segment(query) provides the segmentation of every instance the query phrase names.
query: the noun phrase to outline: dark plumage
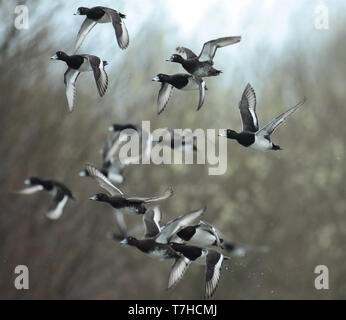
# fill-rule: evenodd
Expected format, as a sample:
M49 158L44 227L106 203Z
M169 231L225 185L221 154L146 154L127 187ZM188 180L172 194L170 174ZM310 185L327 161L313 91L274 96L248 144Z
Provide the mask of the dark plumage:
M183 47L178 47L177 51L186 55L186 60L181 56L177 54L173 54L167 61L175 62L181 64L186 71L195 76L203 78L203 77L216 76L222 72L213 68L213 59L215 55L217 49L226 46L237 43L242 39L239 35L235 37L224 37L209 41L204 44L199 56L198 56L191 50L187 48Z
M199 102L198 106L197 111L201 108L204 102L205 96L205 90L207 90L205 82L202 78L197 77L187 74L177 74L169 75L163 74L159 74L151 80L161 82L161 87L158 96L157 102L158 114L160 114L165 108L171 96L173 91L173 87L180 90L199 90Z
M91 177L98 183L101 188L105 189L109 194L99 193L89 199L102 202L106 202L116 209L123 209L125 213L134 214L144 214L146 210L145 204L148 203L159 201L169 198L173 195L173 191L171 188L167 189L165 193L159 196L155 197L130 197L124 194L121 190L116 187L97 169L91 164L87 164L86 169L90 177Z
M182 255L179 259L176 259L175 263L172 268L169 280L170 287L174 286L182 277L184 273L192 261L205 266L206 266L206 278L205 297L210 298L215 292L220 278L221 268L223 261L230 258L214 250L199 247L176 243L173 242L169 244L174 250Z
M127 16L113 9L100 6L97 6L92 8L80 7L77 10L76 15L86 15L86 18L81 26L77 36L74 53L79 49L87 35L91 30L97 23L112 23L114 28L118 44L121 49L126 49L129 44L129 37L127 29L123 20Z
M75 199L73 196L71 191L63 184L57 181L53 180L45 180L37 177L28 178L24 183L31 186L17 192L23 194L32 194L39 191L44 190L50 193L53 199L51 205L49 206L49 210L46 214L47 217L53 220L57 219L62 215L64 206L66 205L68 199Z
M256 151L281 150L280 146L275 145L271 140L270 136L279 125L282 124L286 117L287 117L295 111L305 103L305 98L297 104L275 118L268 124L261 129L258 126L258 121L256 113L256 96L253 88L248 83L243 93L241 101L239 103L239 109L243 127L243 131L239 133L230 129L225 130L218 136L223 136L229 139L237 140L237 142L245 147L249 147Z
M66 94L70 111L73 111L74 106L75 92L75 84L81 72L87 72L92 71L94 75L95 80L98 92L101 97L105 94L108 86L108 77L104 69L107 64L107 61L102 61L99 57L91 55L85 54L76 55L68 56L65 52L59 51L54 54L50 59L64 61L68 65L68 69L66 71L64 75L64 81L66 88Z

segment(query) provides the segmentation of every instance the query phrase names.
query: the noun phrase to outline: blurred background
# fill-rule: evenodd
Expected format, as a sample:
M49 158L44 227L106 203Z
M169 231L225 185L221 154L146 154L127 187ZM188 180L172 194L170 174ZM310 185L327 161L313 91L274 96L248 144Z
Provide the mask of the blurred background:
M346 298L345 248L346 244L345 179L345 141L346 137L344 92L346 65L345 29L346 1L305 1L165 0L91 1L34 1L1 1L0 56L0 75L1 113L0 122L2 163L0 170L0 299L201 299L204 294L205 267L193 264L173 292L166 292L166 288L171 261L160 262L150 258L133 248L124 247L106 237L107 232L116 230L110 206L87 200L100 189L91 179L79 177L78 173L87 161L100 164L99 151L107 135L107 128L114 123L151 121L151 128L226 128L241 129L237 105L246 84L250 82L257 94L259 122L261 126L306 96L308 100L271 138L285 150L279 152L257 153L228 141L228 170L223 176L209 176L207 165L132 165L125 169L126 182L120 187L128 194L144 196L160 193L169 185L175 189L175 196L161 203L164 221L206 205L205 220L212 223L235 242L269 246L269 253L249 252L244 258L233 258L223 270L215 299L335 299ZM85 40L80 52L97 55L110 63L106 68L110 81L107 93L102 99L98 97L92 74L84 74L78 79L75 111L68 113L63 76L66 64L48 59L59 49L71 54L76 36L84 17L72 15L80 5L90 7L97 5L111 7L127 15L126 23L130 36L130 47L124 51L118 49L112 25L97 25ZM167 108L160 116L156 116L156 102L159 84L150 81L156 74L184 72L180 65L165 61L179 45L186 46L198 53L205 41L228 35L242 35L242 41L235 45L218 50L214 60L216 68L224 71L220 76L206 79L208 90L203 108L196 113L198 92L175 91ZM56 179L66 184L75 194L77 201L68 203L60 220L51 222L45 216L51 198L45 192L23 197L12 192L24 187L23 181L30 176ZM14 286L14 268L20 264L28 265L30 275L30 289L18 291ZM14 26L15 6L25 4L29 10L29 29L17 30ZM316 265L326 265L329 269L329 290L315 290ZM321 5L328 10L328 29L318 29ZM129 225L134 226L141 222L141 217L126 217Z

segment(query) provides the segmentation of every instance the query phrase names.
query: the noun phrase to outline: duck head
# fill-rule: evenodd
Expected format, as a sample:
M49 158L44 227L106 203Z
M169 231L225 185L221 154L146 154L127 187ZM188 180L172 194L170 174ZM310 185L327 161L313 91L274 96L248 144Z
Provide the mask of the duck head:
M51 59L56 60L64 60L62 61L67 60L65 59L69 56L64 52L62 51L58 51L55 53L56 54L52 56Z
M230 129L227 129L225 130L219 134L219 136L225 137L229 139L236 139L238 135L239 134L235 131Z
M160 73L161 74L157 74L152 80L153 81L162 82L166 82L168 76L164 74Z
M127 237L120 242L123 245L137 246L138 242L139 241L135 238L131 236L129 236Z
M178 54L172 54L170 58L165 61L167 61L179 63L183 63L184 59L183 57Z
M42 180L39 178L35 177L31 177L27 179L24 182L24 184L29 185L37 185L42 184Z
M109 196L103 193L100 193L96 194L94 196L90 197L90 200L98 201L103 202L109 202Z
M89 12L89 8L83 7L79 7L74 15L85 15Z

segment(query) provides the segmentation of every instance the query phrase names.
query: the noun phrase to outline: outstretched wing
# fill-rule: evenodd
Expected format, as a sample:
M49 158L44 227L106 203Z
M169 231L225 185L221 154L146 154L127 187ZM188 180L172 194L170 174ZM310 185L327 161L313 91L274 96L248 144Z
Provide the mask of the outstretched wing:
M240 102L239 103L239 109L241 117L243 131L253 132L257 132L258 130L258 121L256 113L256 97L255 92L251 85L249 84L248 83L244 91Z
M171 269L168 282L168 288L166 289L170 289L174 287L182 278L184 274L191 262L189 259L183 256L177 259L176 259Z
M84 40L93 27L98 23L88 18L86 18L82 24L77 36L76 44L75 45L74 54L76 53L82 44Z
M32 186L27 188L21 189L23 190L16 191L16 193L21 194L31 194L35 193L44 189L42 185L34 185L36 186Z
M149 203L164 200L172 196L173 194L173 190L172 188L168 188L162 195L154 197L126 197L127 200L132 201L138 201L146 203Z
M49 219L56 220L62 215L64 206L66 205L68 199L68 195L64 194L60 189L58 189L55 196L54 195L53 201L49 208L49 210L46 215Z
M173 87L171 84L167 83L162 83L159 91L157 103L157 111L160 115L165 108L166 107L171 96L173 91Z
M112 196L116 195L117 194L123 196L124 196L124 193L110 182L107 177L106 177L97 169L91 164L86 164L86 169L90 177L91 177L97 182L100 187L104 189Z
M118 12L112 9L103 7L103 9L109 17L112 23L115 30L115 32L118 44L121 49L125 49L128 47L129 43L129 35L126 27L124 22L121 18Z
M74 69L68 68L65 73L64 76L64 81L66 88L66 95L68 102L69 109L72 113L74 107L75 93L76 89L75 88L76 79L77 80L80 73L79 71Z
M191 50L187 48L179 46L179 47L176 48L176 51L182 54L185 54L186 55L186 59L190 59L197 58L197 55Z
M270 136L275 129L280 125L282 124L286 117L287 117L295 111L305 103L306 99L305 97L304 99L294 106L289 109L285 112L280 115L274 119L272 121L257 132L256 135L261 136Z
M205 91L206 85L204 80L200 78L197 80L199 87L199 102L198 106L197 111L201 108L204 102L205 98Z
M92 68L97 87L100 96L102 97L105 93L107 89L108 85L108 78L107 74L104 69L104 62L99 58L95 56L91 55L82 55L85 56L89 61L90 65Z
M189 225L196 219L200 217L204 212L206 208L205 207L198 210L190 212L171 221L166 224L162 229L160 235L156 238L156 242L161 243L168 243L170 240L172 236L182 228Z
M206 299L210 298L215 292L220 278L222 262L223 262L224 256L216 251L212 250L208 250L208 252L206 258L206 280L205 295Z
M198 60L202 62L207 61L212 61L215 55L217 49L223 47L240 42L241 38L240 36L235 36L237 37L226 37L220 38L206 42L204 44L200 54L198 58Z
M159 206L153 206L146 211L143 217L143 221L145 228L145 233L144 238L151 238L156 236L160 231L161 230L160 225L161 215L161 211Z

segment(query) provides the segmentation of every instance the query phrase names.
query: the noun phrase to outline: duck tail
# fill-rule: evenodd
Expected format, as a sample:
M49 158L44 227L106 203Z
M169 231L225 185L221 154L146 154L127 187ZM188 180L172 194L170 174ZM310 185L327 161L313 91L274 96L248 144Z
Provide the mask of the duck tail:
M276 150L274 151L279 150L283 150L280 146L276 145L273 143L272 150Z
M123 19L126 19L126 15L119 12L119 16Z

